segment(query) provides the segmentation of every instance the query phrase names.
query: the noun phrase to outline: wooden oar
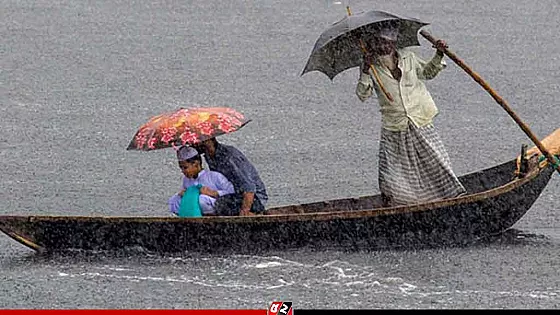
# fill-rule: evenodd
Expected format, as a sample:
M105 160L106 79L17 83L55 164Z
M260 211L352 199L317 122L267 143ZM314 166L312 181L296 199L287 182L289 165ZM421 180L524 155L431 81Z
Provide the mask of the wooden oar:
M448 49L444 49L444 53L466 72L490 94L496 101L513 119L521 128L543 154L544 154L551 165L560 173L560 162L557 158L550 154L544 146L525 123L524 123L510 107L504 99L500 96L475 72L468 66L456 55ZM437 41L430 33L421 29L420 34L433 44L435 45Z

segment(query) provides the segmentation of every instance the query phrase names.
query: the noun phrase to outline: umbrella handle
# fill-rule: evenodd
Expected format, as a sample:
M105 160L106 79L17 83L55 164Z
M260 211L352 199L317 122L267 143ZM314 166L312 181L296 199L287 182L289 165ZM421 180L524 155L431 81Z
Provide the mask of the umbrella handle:
M393 102L394 100L390 93L385 89L384 85L383 85L378 73L374 67L374 66L370 64L370 68L372 71L374 77L378 85L386 97L390 102ZM367 51L363 42L360 38L360 43L362 50L364 54L367 54ZM352 14L349 6L346 6L346 8L348 16L351 16Z
M468 66L456 55L445 47L444 53L466 72L490 94L494 99L513 119L544 155L554 168L560 173L560 164L553 155L549 153L540 141L530 129L517 115L510 107L504 99L500 96L475 72ZM437 41L430 33L421 29L420 34L433 44L435 45Z
M386 97L390 102L393 102L394 100L390 93L385 89L384 85L383 85L378 73L375 68L371 63L369 66L378 85ZM367 54L367 51L363 42L360 38L360 43L362 50L364 54Z

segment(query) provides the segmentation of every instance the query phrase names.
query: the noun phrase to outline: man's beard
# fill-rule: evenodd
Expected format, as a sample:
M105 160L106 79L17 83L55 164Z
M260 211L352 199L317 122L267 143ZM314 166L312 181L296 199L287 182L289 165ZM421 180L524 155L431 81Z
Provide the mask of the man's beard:
M395 69L396 66L394 58L394 51L392 51L387 54L381 55L378 56L378 58L379 62L383 65L390 69Z

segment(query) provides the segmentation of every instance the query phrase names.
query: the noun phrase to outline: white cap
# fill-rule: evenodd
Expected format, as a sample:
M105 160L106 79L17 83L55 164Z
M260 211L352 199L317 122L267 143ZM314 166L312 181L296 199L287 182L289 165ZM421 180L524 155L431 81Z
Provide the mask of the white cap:
M190 159L199 155L198 151L194 148L189 146L181 146L177 151L177 157L179 161L185 161Z

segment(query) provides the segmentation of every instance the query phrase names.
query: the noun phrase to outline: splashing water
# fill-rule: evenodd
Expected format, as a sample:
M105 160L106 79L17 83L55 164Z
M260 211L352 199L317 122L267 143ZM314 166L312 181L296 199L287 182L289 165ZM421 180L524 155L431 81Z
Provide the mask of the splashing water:
M334 6L338 7L341 6L344 8L350 5L350 1L338 0L326 0L326 7L329 8L330 8Z

